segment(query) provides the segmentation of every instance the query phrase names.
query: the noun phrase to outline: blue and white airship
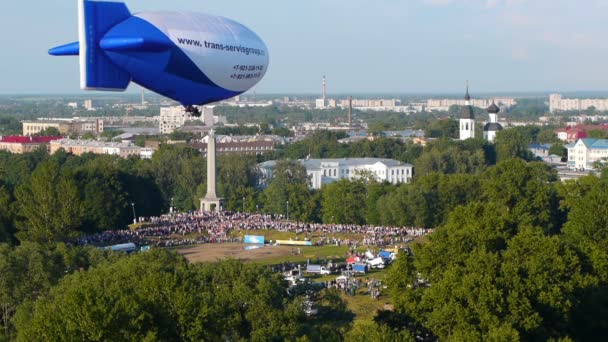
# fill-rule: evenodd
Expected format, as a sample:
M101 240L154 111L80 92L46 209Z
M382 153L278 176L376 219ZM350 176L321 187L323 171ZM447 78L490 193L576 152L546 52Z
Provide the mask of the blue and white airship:
M79 56L80 68L80 81L82 90L123 91L133 82L182 104L191 112L198 114L194 107L234 97L250 89L262 79L268 69L269 55L267 47L260 37L243 25L227 18L198 13L174 12L146 12L131 14L125 3L105 1L79 0L79 41L50 49L49 54L56 56Z

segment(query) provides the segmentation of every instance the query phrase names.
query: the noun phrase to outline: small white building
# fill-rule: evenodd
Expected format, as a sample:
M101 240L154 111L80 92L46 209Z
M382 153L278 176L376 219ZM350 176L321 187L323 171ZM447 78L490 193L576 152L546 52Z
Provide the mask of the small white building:
M321 189L323 185L328 184L343 179L347 179L352 180L368 176L372 176L378 181L386 181L392 184L409 183L413 176L413 165L390 159L370 158L346 158L344 159L306 159L298 161L305 167L310 182L309 186L313 189ZM272 177L272 173L277 161L269 161L258 165L263 178L269 181Z
M567 166L572 169L585 170L589 170L593 169L593 164L598 161L605 159L608 159L608 139L593 139L588 138L584 139L579 139L576 143L567 145L564 147L568 149L568 157Z

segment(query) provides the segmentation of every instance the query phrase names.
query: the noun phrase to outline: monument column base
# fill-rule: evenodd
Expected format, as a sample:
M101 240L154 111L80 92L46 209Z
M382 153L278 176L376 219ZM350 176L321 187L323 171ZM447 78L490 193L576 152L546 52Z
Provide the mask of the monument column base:
M219 198L207 199L209 198L201 198L200 201L200 208L201 212L219 212L223 210L223 199Z

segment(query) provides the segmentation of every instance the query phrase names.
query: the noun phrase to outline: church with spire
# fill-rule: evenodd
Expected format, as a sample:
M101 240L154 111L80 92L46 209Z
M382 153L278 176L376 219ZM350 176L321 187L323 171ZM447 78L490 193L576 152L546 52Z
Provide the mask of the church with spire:
M460 134L459 136L460 140L466 140L471 138L475 138L475 117L473 108L470 103L471 98L469 92L468 81L467 83L465 99L465 106L461 107L460 120L459 119L460 127Z
M489 121L484 127L484 139L490 142L494 142L497 132L504 130L502 126L498 121L498 113L500 112L500 108L496 105L494 101L492 103L486 110L489 115Z

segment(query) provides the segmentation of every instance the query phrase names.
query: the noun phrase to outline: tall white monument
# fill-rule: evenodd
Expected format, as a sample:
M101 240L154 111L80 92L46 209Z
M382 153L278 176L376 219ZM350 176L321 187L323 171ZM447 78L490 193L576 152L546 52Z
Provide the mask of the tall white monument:
M205 197L201 199L200 204L201 211L221 211L223 199L217 197L216 190L216 142L214 130L212 128L207 138L207 192Z

